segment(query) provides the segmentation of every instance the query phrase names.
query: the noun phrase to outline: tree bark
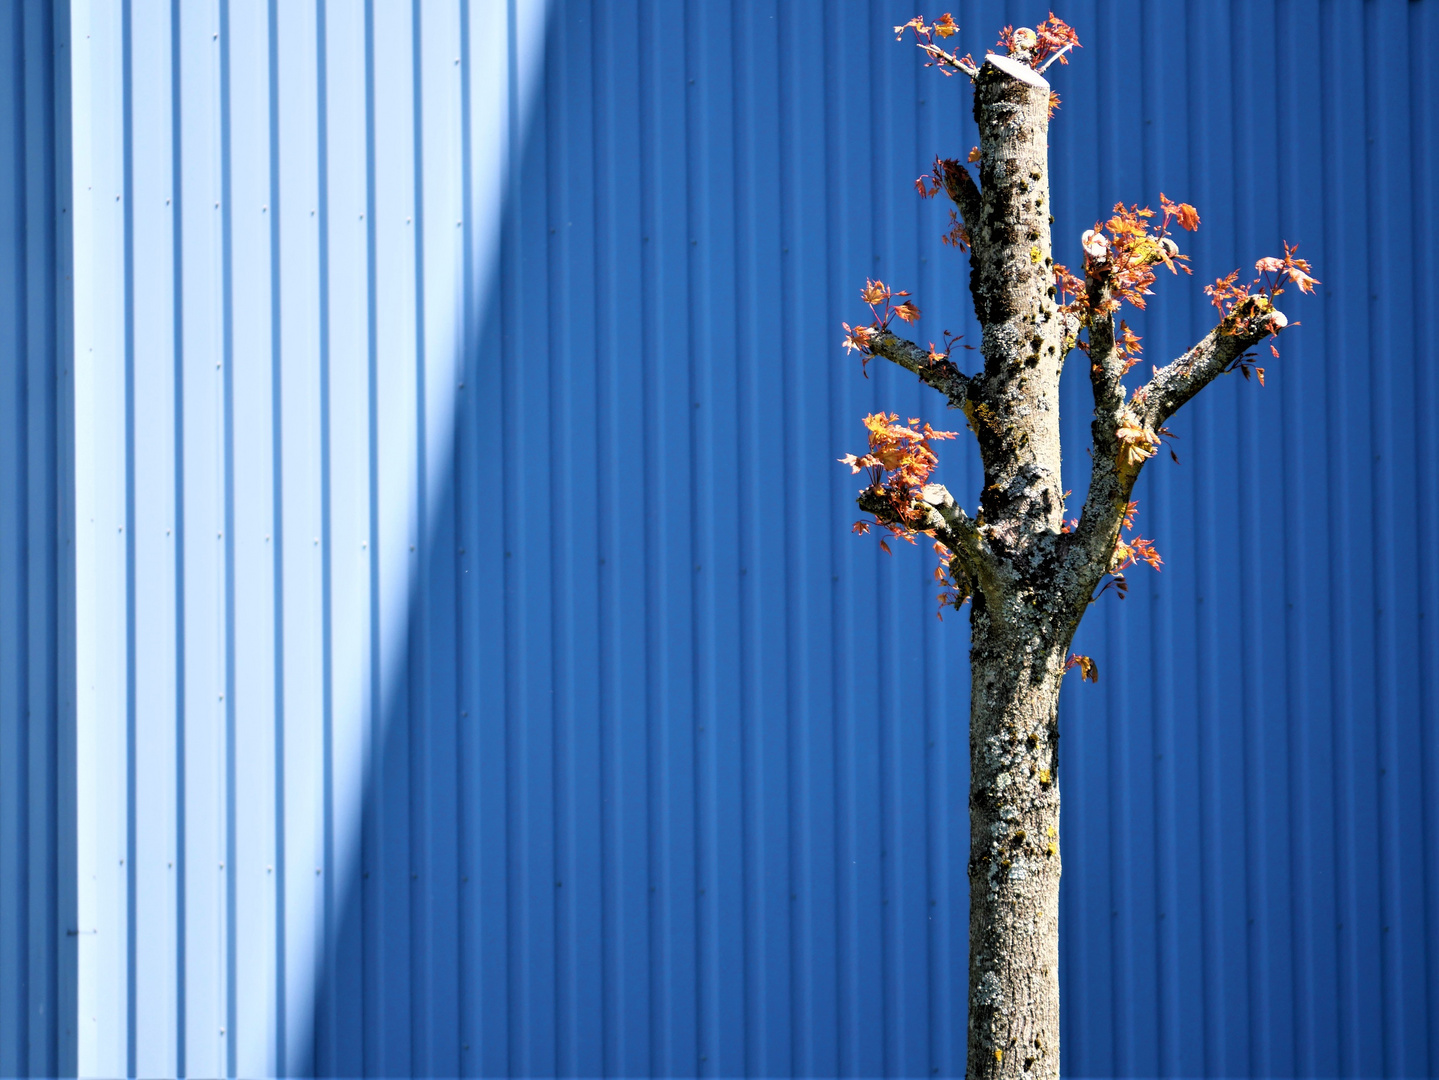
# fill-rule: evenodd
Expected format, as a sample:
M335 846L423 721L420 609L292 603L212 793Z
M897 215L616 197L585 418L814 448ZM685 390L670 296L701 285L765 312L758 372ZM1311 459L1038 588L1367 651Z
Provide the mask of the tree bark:
M974 111L980 134L979 185L958 162L943 163L943 185L960 210L970 246L970 288L982 332L983 372L965 376L948 360L878 327L869 341L873 353L907 369L965 413L979 445L984 475L978 514L972 520L941 484L927 484L917 496L924 509L897 518L891 495L877 483L861 493L858 505L882 523L930 533L952 553L951 580L971 591L971 823L968 1075L972 1080L1033 1080L1059 1077L1058 911L1060 864L1057 707L1069 646L1098 584L1110 570L1128 501L1145 458L1125 451L1120 430L1157 433L1169 416L1286 320L1265 295L1247 296L1203 339L1127 398L1108 297L1111 269L1101 259L1086 267L1090 304L1060 308L1054 283L1047 157L1049 83L1026 63L1031 55L1017 49L1008 58L990 54L974 77ZM1090 488L1076 529L1064 525L1059 416L1059 373L1081 327L1087 328L1094 405Z
M1067 331L1053 288L1047 148L1049 84L1019 59L989 55L975 80L975 115L981 138L979 222L967 224L972 242L971 291L983 331L984 370L972 412L985 468L979 527L989 543L989 567L977 568L971 615L971 823L968 1075L973 1078L1059 1077L1058 908L1060 873L1057 703L1067 650L1079 618L1072 601L1082 583L1059 589L1061 522L1064 507L1060 465L1059 384Z
M1057 706L1066 650L1045 645L1045 628L1024 623L1003 629L993 627L987 601L982 594L975 597L972 618L971 676L970 915L968 1071L969 1077L1059 1077L1058 905L1060 880Z

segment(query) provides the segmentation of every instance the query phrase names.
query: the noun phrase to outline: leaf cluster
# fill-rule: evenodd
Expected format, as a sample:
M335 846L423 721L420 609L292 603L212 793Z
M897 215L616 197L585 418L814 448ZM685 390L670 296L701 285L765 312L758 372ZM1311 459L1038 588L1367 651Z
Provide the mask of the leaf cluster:
M1075 30L1050 12L1047 19L1034 28L1004 26L995 47L1041 71L1055 61L1067 64L1066 51L1081 46ZM958 33L959 29L951 14L945 13L929 25L922 16L917 16L894 28L897 40L903 40L906 31L912 31L918 48L929 57L925 67L937 67L947 76L962 73L972 78L977 77L978 65L969 53L961 57L944 49L935 39L946 39ZM1058 102L1057 96L1051 95L1051 115Z
M1054 266L1055 279L1065 310L1077 316L1081 326L1091 326L1095 318L1110 316L1125 302L1143 311L1156 279L1154 268L1161 263L1176 274L1180 269L1192 273L1169 232L1172 221L1189 232L1198 229L1199 215L1191 204L1172 202L1161 192L1162 217L1156 229L1149 224L1157 214L1147 206L1115 204L1111 217L1083 233L1081 239L1084 255L1084 281L1060 264Z
M867 279L865 288L861 290L861 297L869 307L873 317L871 323L865 325L841 323L845 333L841 345L848 351L858 352L867 378L867 362L874 356L873 347L876 339L888 330L894 317L911 324L916 323L922 314L912 300L906 299L899 306L892 303L894 298L911 296L907 290L891 290L883 281ZM929 362L934 363L948 361L953 348L963 337L944 330L944 348L939 350L931 340L928 350Z
M930 440L954 439L957 433L937 430L915 418L910 418L908 426L900 424L898 415L879 412L865 416L863 421L869 432L869 451L861 456L850 454L838 459L857 473L867 469L870 475L869 502L876 507L876 522L895 536L913 543L917 533L929 533L926 525L929 509L920 496L938 462ZM855 524L854 532L866 534L871 523L862 521ZM881 546L889 552L888 544L881 540Z
M846 333L842 345L846 350L860 352L863 367L873 355L871 344L874 337L887 330L893 318L897 316L902 320L912 324L920 318L920 311L912 301L907 299L895 306L891 301L897 297L910 297L907 290L892 291L883 281L867 279L860 296L870 308L873 319L869 325L852 327L847 323L841 323Z

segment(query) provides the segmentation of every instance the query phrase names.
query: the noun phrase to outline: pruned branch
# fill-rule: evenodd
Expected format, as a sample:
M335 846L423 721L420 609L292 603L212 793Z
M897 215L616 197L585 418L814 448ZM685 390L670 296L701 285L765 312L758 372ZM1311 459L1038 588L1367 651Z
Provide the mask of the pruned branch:
M1160 429L1175 412L1264 338L1288 324L1263 294L1255 294L1237 308L1187 352L1161 369L1126 404L1121 381L1122 366L1115 351L1111 316L1093 317L1090 332L1091 367L1096 409L1092 426L1093 458L1089 491L1070 552L1079 565L1103 571L1114 548L1128 500L1143 465L1158 446Z
M953 551L961 553L978 568L985 558L986 549L977 525L954 500L946 488L939 484L928 484L921 491L921 499L929 509L927 525L937 538Z
M1261 294L1256 294L1237 307L1235 311L1188 351L1155 373L1151 379L1135 396L1136 414L1150 429L1159 429L1182 406L1262 340L1287 326L1287 318ZM1242 330L1232 329L1237 320L1248 325Z
M980 191L969 170L957 162L953 163L946 162L942 172L945 191L957 208L972 247L978 232L982 204Z
M1115 347L1115 331L1113 315L1109 313L1110 299L1107 281L1104 277L1090 274L1086 282L1088 309L1092 314L1088 318L1088 352L1090 363L1091 382L1095 406L1093 434L1098 447L1102 428L1111 438L1124 401L1123 379L1124 364Z
M937 357L928 350L896 335L885 328L871 335L866 342L870 351L916 374L922 382L945 395L950 408L961 409L971 395L972 378L961 373L952 361L942 356Z
M902 524L914 531L930 534L959 556L968 569L982 580L991 574L989 548L976 522L958 505L945 487L939 484L927 484L921 489L920 500L926 509L923 521L907 523L898 522L892 501L877 487L867 488L860 492L857 501L858 509L873 515L881 525Z

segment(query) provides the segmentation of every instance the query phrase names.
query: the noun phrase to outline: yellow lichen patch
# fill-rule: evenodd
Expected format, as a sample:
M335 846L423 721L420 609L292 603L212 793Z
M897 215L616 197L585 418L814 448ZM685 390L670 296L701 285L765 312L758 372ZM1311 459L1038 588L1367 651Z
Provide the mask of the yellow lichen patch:
M1052 841L1047 844L1046 851L1047 855L1052 857L1057 854L1057 845Z
M1042 785L1048 785L1051 781L1051 774L1049 768L1041 768L1039 771L1039 780Z
M1042 253L1038 245L1033 245L1030 250L1030 257L1032 264L1038 264L1042 258Z
M998 1062L1002 1061L1003 1054L1001 1049L996 1049L994 1052L994 1057L997 1063Z

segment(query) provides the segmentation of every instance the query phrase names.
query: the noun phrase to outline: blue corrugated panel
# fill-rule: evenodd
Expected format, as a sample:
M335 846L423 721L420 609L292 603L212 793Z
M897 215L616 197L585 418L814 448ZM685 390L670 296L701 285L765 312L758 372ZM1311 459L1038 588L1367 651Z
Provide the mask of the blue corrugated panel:
M64 873L58 851L66 835L61 763L61 724L68 702L61 700L61 577L67 554L59 548L61 432L56 428L63 375L57 364L58 235L64 235L57 190L56 39L50 5L34 0L0 8L0 245L0 1075L51 1075L63 1068L63 1046L73 1041L73 1020L62 1015L64 958L74 947L72 912L62 899Z
M953 328L976 342L962 257L940 244L946 213L912 191L936 151L961 157L975 140L964 80L941 78L889 32L914 12L893 3L399 0L73 0L74 432L76 630L56 658L57 583L30 507L59 505L35 380L11 368L0 409L32 409L2 445L30 471L3 470L6 519L30 521L29 548L0 547L1 632L32 635L2 666L0 947L8 960L34 930L36 837L63 841L65 806L36 816L35 754L62 726L18 719L25 692L57 716L51 672L74 660L79 1071L99 1075L961 1075L965 1062L967 620L935 621L929 558L850 537L855 481L833 459L861 444L860 415L880 407L961 427L902 372L846 361L837 344L867 275L915 292L925 338ZM1213 325L1200 284L1299 239L1325 287L1284 307L1300 321L1261 386L1234 376L1210 390L1174 423L1180 466L1156 461L1139 490L1141 529L1158 540L1166 566L1095 606L1078 643L1104 674L1065 697L1064 1055L1068 1075L1432 1075L1439 1070L1439 760L1435 570L1439 391L1433 357L1438 3L1074 2L1084 49L1052 75L1064 102L1051 130L1059 260L1076 261L1078 233L1115 202L1179 197L1200 206L1193 279L1167 280L1137 328L1160 363ZM0 996L0 1071L54 1068L53 1031L10 1051L19 1006ZM963 5L963 52L1047 8L992 2ZM1088 388L1077 368L1063 388L1072 487L1084 487ZM972 500L979 462L962 439L945 452L946 481ZM43 941L27 963L58 980Z

